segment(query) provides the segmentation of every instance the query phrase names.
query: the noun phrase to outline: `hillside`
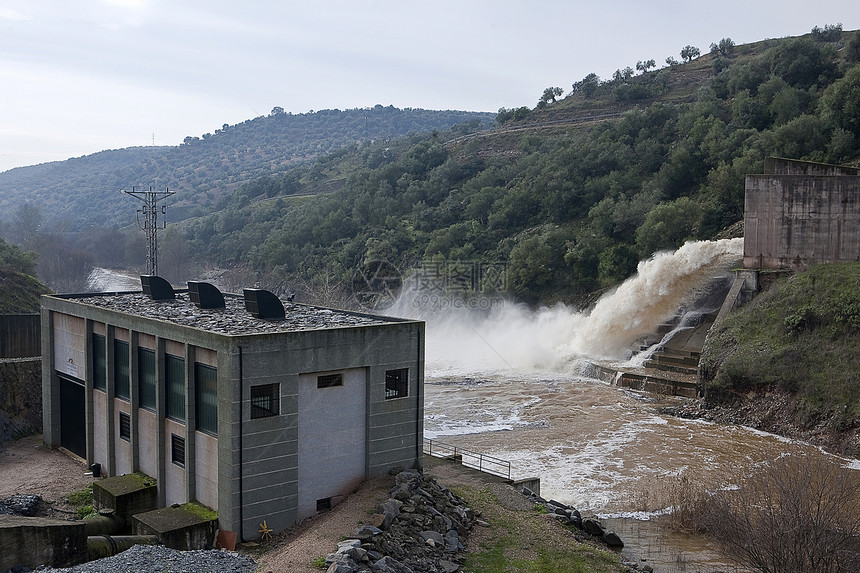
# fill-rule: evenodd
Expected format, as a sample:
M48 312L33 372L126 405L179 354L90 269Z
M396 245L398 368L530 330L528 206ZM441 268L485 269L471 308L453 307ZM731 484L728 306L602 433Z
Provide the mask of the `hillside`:
M860 374L860 357L857 352L857 341L860 334L860 263L818 265L796 275L785 275L747 305L733 312L710 333L701 361L709 408L726 406L735 423L743 423L764 430L808 440L852 457L860 455Z
M167 147L138 147L107 151L69 160L13 169L0 174L0 220L10 221L18 206L25 202L40 205L47 223L77 230L96 224L124 227L134 222L136 204L118 191L134 187L162 189L167 188L178 193L171 202L171 220L185 219L196 207L211 208L217 199L233 191L240 183L261 177L281 174L318 156L358 141L388 140L413 133L447 129L456 124L467 124L466 130L485 127L493 120L494 114L454 111L437 111L377 106L368 109L326 110L294 115L276 107L268 116L257 117L236 125L224 125L213 133L187 137L182 145Z
M777 156L835 163L858 162L859 156L860 33L838 32L731 46L685 63L637 75L619 70L612 79L575 82L573 93L557 101L543 99L535 109L500 110L497 128L468 138L452 133L417 135L387 143L354 145L282 177L246 183L215 212L186 222L179 229L193 260L230 269L236 284L256 282L278 292L295 292L327 304L349 304L355 272L370 261L384 260L401 269L460 262L475 268L491 263L505 272L492 278L473 275L455 285L461 295L502 293L532 304L586 304L596 292L612 287L635 270L638 261L659 249L674 248L689 239L708 239L742 219L745 174L762 172L764 157ZM283 190L299 195L328 191L314 196L290 197Z

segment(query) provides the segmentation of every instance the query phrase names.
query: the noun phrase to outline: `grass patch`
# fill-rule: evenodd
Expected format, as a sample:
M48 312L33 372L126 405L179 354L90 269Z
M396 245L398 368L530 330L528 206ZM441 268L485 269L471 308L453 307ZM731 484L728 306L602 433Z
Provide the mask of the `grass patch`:
M200 504L192 501L180 506L180 508L201 518L207 521L218 520L218 512Z
M74 507L75 512L77 519L84 520L98 513L93 506L93 487L91 483L85 489L69 494L67 498L70 505Z
M326 558L321 556L314 558L311 563L312 566L319 569L323 570L326 569Z
M490 527L476 527L470 536L465 569L473 573L615 573L627 570L621 566L619 557L590 543L578 541L573 530L566 528L547 515L545 508L534 507L528 510L515 510L505 508L488 488L457 487L454 492L465 500L472 508L481 512L482 518L489 523Z

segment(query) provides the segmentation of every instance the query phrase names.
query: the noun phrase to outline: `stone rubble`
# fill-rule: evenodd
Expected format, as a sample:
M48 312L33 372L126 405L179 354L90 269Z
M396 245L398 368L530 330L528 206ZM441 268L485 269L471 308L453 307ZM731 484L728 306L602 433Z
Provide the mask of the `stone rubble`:
M455 573L462 570L464 545L462 541L477 522L479 516L460 498L431 478L427 478L414 469L399 473L387 500L380 505L377 513L370 517L370 523L359 527L326 558L327 573Z
M37 515L42 499L41 495L25 494L17 494L0 500L0 514L13 515L29 517L33 517Z
M243 297L225 295L225 308L211 309L202 309L193 304L187 292L177 292L175 300L154 301L142 293L105 293L79 297L74 300L81 303L112 310L229 335L273 333L373 325L389 322L388 318L344 311L321 308L297 303L283 302L286 315L283 320L265 320L256 318L246 311Z

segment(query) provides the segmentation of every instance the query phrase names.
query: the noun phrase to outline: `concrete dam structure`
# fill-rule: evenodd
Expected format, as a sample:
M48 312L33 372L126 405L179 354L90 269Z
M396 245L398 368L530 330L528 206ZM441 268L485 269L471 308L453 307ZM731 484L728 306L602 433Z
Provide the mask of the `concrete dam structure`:
M860 261L860 169L776 158L770 158L765 161L765 175L747 175L745 187L744 232L744 268L800 271L808 266L820 263Z

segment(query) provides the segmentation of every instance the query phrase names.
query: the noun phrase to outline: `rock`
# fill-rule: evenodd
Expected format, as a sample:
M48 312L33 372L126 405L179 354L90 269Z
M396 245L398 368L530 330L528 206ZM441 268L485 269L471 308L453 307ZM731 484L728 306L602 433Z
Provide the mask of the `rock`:
M614 532L607 532L601 537L602 541L610 547L615 548L623 548L624 544L618 535Z
M389 499L380 506L380 513L382 513L384 517L383 523L382 523L380 528L384 530L388 529L396 517L400 515L400 509L402 506L402 502L394 499Z
M353 573L354 569L352 566L345 563L335 562L330 565L326 571L326 573Z
M439 560L439 567L443 573L456 573L460 568L459 564L450 561L444 560Z
M370 525L365 525L356 529L351 535L363 543L367 543L372 541L375 536L382 534L382 530L376 526Z
M595 536L602 537L605 532L604 528L600 524L599 522L593 519L588 518L583 520L583 529L588 533Z
M375 573L413 573L412 569L406 566L394 559L388 556L385 556L372 565L371 570Z
M423 531L418 534L422 541L428 544L432 541L432 546L444 546L445 542L444 537L440 533L430 530Z

